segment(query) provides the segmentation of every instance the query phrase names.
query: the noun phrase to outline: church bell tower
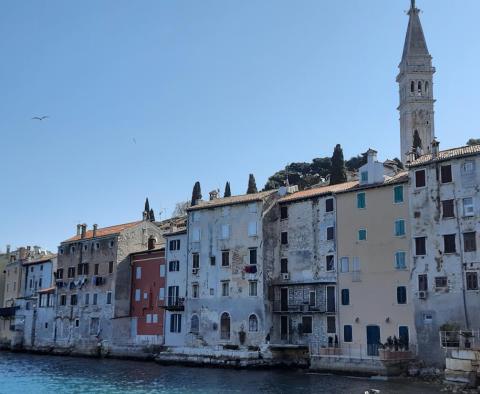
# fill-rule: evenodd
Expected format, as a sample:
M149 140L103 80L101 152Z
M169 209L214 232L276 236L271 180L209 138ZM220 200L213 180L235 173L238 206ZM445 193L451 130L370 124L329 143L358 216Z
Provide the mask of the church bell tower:
M408 12L409 20L402 57L399 67L399 73L397 77L399 88L400 104L398 108L400 113L401 161L406 162L408 153L412 151L418 155L429 153L431 144L435 136L434 131L434 111L433 84L433 76L435 69L432 65L432 58L429 53L419 17L420 10L415 5L415 0L411 0L411 5Z

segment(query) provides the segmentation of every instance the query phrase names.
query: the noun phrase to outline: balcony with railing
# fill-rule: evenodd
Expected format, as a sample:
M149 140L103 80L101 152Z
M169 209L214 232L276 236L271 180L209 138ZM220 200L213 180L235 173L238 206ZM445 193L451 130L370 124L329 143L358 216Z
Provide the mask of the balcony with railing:
M182 297L168 297L167 296L165 305L162 307L166 309L166 310L173 311L184 311L185 307L185 299Z
M281 300L274 300L273 305L273 312L276 313L326 313L327 309L324 304L320 305L311 304L307 300L306 302L286 303Z

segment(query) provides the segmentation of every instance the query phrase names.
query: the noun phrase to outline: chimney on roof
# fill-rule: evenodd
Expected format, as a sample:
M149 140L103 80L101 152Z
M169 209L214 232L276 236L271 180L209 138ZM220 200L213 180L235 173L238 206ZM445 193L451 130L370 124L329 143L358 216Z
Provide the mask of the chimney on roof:
M81 237L82 239L85 238L86 234L86 230L87 226L85 223L81 225Z
M21 260L25 259L27 255L27 249L24 247L20 247L18 250L18 259Z
M93 237L96 237L97 234L98 224L93 224Z
M77 234L75 235L80 236L81 232L81 228L82 226L81 224L77 224Z
M432 157L435 158L438 156L439 150L439 141L434 138L431 144Z
M366 153L367 153L367 163L373 163L377 161L377 151L374 150L370 148Z
M209 193L210 197L210 200L214 200L218 198L219 194L219 190L217 189L218 190L214 190Z

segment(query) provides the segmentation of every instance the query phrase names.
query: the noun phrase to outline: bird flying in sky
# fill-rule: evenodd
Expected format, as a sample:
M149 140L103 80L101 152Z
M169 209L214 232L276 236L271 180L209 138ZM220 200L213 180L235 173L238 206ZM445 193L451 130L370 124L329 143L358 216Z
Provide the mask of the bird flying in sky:
M41 121L45 119L49 118L49 116L42 116L40 117L36 116L31 118L33 120L37 120Z

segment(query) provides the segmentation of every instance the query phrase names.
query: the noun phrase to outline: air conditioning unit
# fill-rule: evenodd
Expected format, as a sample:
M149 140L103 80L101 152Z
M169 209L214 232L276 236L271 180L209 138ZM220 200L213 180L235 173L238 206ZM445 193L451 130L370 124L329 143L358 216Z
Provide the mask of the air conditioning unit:
M418 294L418 298L421 299L426 299L428 294L428 292L426 291L419 291Z
M192 273L193 275L197 275L198 274L198 270L200 269L196 268L192 268Z
M289 280L290 278L290 274L288 273L282 273L282 279L285 280Z

